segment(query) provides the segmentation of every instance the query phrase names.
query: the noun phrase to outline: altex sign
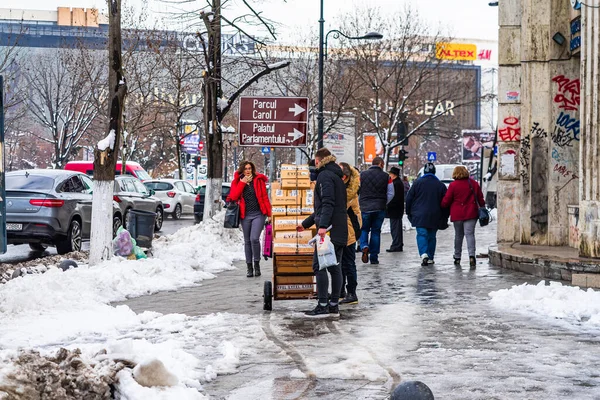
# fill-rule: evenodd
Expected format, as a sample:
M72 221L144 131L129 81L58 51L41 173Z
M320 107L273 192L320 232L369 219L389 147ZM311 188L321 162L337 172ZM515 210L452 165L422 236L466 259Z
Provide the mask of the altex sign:
M474 44L443 43L442 43L436 43L436 56L438 59L460 61L473 61L477 59L477 46Z

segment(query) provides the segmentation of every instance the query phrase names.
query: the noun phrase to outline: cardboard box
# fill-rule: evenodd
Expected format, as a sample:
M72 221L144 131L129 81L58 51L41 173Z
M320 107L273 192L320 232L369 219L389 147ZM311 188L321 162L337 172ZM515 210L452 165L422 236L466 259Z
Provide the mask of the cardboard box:
M273 250L275 254L286 253L309 254L314 252L314 247L308 244L286 243L279 243L274 241L273 246Z
M300 166L296 167L295 165L282 165L281 169L280 174L281 179L310 179L310 171L308 166Z
M300 207L291 206L287 206L287 211L286 215L292 216L293 215L302 215L302 208Z
M280 243L307 244L313 237L312 233L309 229L308 231L299 232L293 231L283 231L275 232L274 243Z
M272 206L271 212L272 216L286 216L287 214L287 210L286 206Z
M310 215L314 212L314 208L312 207L302 207L301 210L301 214L304 215Z
M306 190L301 194L303 194L302 201L302 207L308 207L313 208L314 206L314 191L312 190Z
M301 216L280 216L274 218L273 225L273 230L276 231L284 230L287 231L295 230L298 225L305 219Z
M298 225L302 223L306 217L302 215L296 216L278 216L273 218L273 223L272 223L274 231L291 231L295 230ZM305 230L310 230L314 228L314 225L307 229Z
M286 179L281 178L281 187L284 189L309 189L310 187L310 181L307 176L307 178L305 179L296 178Z
M271 206L279 206L296 205L297 199L288 195L288 191L281 188L280 182L273 182L270 184L271 188Z

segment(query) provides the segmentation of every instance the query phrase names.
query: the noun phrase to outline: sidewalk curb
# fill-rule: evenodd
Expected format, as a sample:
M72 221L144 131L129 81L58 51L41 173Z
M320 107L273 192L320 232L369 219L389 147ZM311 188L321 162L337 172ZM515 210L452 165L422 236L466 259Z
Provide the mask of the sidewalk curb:
M517 249L512 246L516 245L507 243L490 246L488 250L490 263L491 265L502 268L526 273L535 276L548 279L568 281L574 285L588 287L600 287L600 260L582 259L567 257L563 258L555 255L537 254L544 249L525 249L521 248Z

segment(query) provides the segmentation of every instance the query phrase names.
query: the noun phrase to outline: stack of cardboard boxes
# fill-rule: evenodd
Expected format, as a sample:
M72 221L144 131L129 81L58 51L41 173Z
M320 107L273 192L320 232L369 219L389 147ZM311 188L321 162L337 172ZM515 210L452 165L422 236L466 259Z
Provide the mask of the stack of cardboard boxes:
M296 254L309 254L313 252L313 247L307 243L315 234L314 226L302 232L297 232L296 227L309 215L313 213L314 199L314 193L311 187L310 173L307 165L297 165L283 164L281 168L281 181L271 182L271 197L274 239L273 250L275 254L291 253Z

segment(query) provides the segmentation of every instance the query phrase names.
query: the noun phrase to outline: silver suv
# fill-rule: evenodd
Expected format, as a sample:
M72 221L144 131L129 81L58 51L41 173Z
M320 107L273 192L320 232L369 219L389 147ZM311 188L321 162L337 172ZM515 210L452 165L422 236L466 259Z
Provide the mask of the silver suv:
M164 211L162 201L154 196L154 191L148 188L138 179L132 176L126 175L120 175L115 178L113 199L118 203L124 217L123 220L124 227L127 227L129 215L129 212L133 209L152 212L156 213L154 231L160 231L163 225Z

